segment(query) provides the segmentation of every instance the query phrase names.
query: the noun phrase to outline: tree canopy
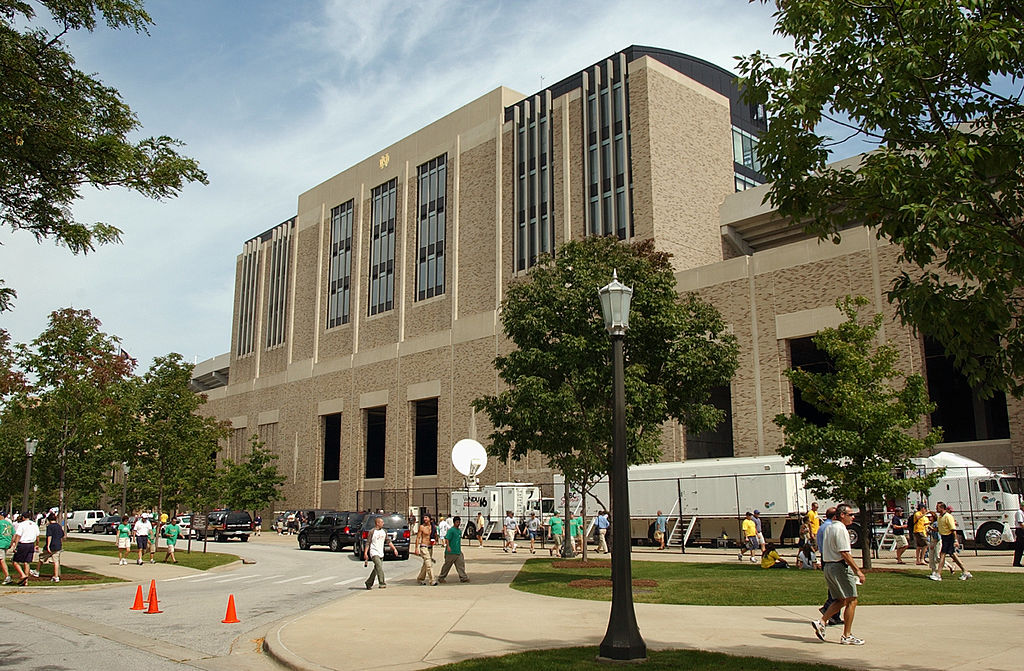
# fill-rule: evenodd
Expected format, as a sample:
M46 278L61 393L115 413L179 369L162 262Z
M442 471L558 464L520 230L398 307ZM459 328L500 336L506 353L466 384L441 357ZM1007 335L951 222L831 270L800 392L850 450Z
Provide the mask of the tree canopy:
M250 440L251 451L240 461L225 460L218 483L221 502L230 509L258 511L280 498L280 489L286 478L278 472L275 462L279 457L266 448L255 433Z
M903 500L913 491L928 492L942 475L942 470L923 476L906 476L916 470L910 459L930 448L941 439L941 429L932 429L922 438L914 437L911 431L934 407L929 400L926 384L921 375L904 376L896 367L899 356L897 348L889 343L876 346L877 338L884 317L876 313L871 321L860 320L859 309L869 304L868 299L846 297L835 304L847 319L837 327L823 329L812 340L831 359L832 367L828 372L814 373L799 369L786 370L786 375L804 400L830 418L824 426L817 425L794 413L777 415L773 421L784 430L785 444L777 451L793 465L804 467L807 487L819 497L856 503L862 514L862 530L871 528L863 517L873 504L891 499ZM861 533L861 544L864 567L871 565L868 533Z
M503 461L522 458L532 451L541 454L552 467L562 472L569 483L584 487L587 479L601 476L609 470L613 437L611 344L601 316L598 289L609 282L615 269L621 282L634 287L629 329L624 339L628 461L633 464L655 461L661 453L663 423L674 418L694 433L714 427L725 415L708 402L711 388L728 384L737 365L738 347L717 310L692 294L678 296L669 256L656 250L650 241L627 245L611 238L590 237L564 244L553 257L546 257L522 280L511 284L501 307L502 328L516 349L494 360L506 390L474 400L475 409L486 412L493 427L487 452Z
M834 241L850 226L868 226L900 247L904 269L887 290L903 321L940 342L959 368L984 395L1000 389L1024 395L1024 102L1024 7L1011 0L910 0L902 2L833 2L829 0L777 0L776 33L793 38L794 50L775 59L760 52L738 59L749 101L764 105L770 123L757 148L764 175L773 181L768 198L781 214L802 222L807 231ZM852 139L870 142L876 149L855 161L827 163L835 146ZM827 127L840 128L836 138L825 133Z
M90 252L98 245L120 241L121 230L106 222L77 222L70 208L88 185L99 188L122 187L159 200L177 195L188 182L208 182L196 160L178 154L182 142L166 136L133 139L142 125L117 90L78 69L64 39L72 31L95 29L100 18L111 29L129 28L144 33L151 21L140 0L41 0L35 4L18 0L0 0L0 225L31 233L39 241L50 239L76 254ZM15 292L0 281L0 312L11 308ZM48 9L50 21L40 21L34 12L37 5ZM53 31L39 24L53 25Z

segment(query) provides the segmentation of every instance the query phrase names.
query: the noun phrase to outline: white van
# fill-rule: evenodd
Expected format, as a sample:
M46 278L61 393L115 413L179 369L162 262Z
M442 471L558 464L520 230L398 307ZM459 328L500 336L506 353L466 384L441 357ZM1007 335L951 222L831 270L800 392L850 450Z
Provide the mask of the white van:
M74 530L80 532L91 530L92 526L107 514L102 510L78 510L67 514L67 518L66 527L68 531Z

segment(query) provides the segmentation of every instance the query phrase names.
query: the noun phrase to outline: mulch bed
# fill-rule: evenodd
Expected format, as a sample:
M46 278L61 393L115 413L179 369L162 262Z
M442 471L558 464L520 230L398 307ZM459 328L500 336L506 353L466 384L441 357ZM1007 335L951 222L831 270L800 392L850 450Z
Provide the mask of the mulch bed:
M552 562L552 568L569 568L573 569L588 568L611 568L611 560L600 560L589 560L585 561L579 560L557 560Z
M603 588L612 587L612 581L609 579L578 579L568 583L569 587L580 588ZM658 581L647 579L634 579L632 582L633 587L658 587Z

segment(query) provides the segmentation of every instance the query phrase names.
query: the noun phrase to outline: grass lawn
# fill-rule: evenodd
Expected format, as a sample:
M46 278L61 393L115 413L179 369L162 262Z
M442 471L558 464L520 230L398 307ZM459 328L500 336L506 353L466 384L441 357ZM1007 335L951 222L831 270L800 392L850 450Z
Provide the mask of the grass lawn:
M765 570L748 563L705 564L670 562L633 561L633 580L655 580L658 586L633 586L634 602L672 604L736 606L773 605L804 605L819 604L823 601L826 589L822 572L809 570ZM896 605L1006 603L1024 602L1024 583L1017 574L992 572L974 572L974 578L967 581L954 580L947 572L942 582L929 581L927 571L915 570L898 571L885 569L867 572L865 585L859 589L859 605ZM530 559L512 582L513 588L528 592L559 597L609 601L611 596L611 587L576 587L568 585L572 580L610 578L610 568L553 568L551 559Z
M40 577L29 577L28 587L35 587L50 586L59 587L88 585L106 583L124 582L117 578L105 576L64 566L61 566L61 583L52 583L53 569L52 564L44 564L40 573ZM14 583L7 585L5 589L17 587L18 576L16 571L13 567L9 567L11 577ZM32 569L36 568L38 562L32 562Z
M679 669L718 671L841 671L841 667L828 665L770 660L764 658L731 656L720 653L685 650L649 651L647 661L641 666L635 667L628 665L620 667L595 660L598 650L595 646L573 648L542 650L496 657L478 659L437 667L435 671L488 671L506 669L538 669L564 671L607 670L611 668L638 668L647 671L675 671Z
M230 563L239 559L236 555L212 552L201 553L202 544L193 543L193 549L191 553L186 552L187 542L179 542L176 548L175 556L181 566L203 570ZM116 546L113 542L66 538L63 544L64 549L68 551L86 553L117 558L118 554ZM161 562L164 558L164 547L161 542L160 548L155 555L157 562ZM137 551L133 545L128 555L129 561L134 562L137 557ZM148 550L144 555L144 559L148 562Z

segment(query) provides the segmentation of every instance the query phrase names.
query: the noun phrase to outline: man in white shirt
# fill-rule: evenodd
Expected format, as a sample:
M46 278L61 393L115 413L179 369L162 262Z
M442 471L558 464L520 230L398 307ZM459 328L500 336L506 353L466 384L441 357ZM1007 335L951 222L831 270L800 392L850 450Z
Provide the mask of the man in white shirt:
M1013 562L1013 566L1018 567L1022 567L1022 556L1024 556L1024 499L1022 499L1019 506L1014 515L1014 528L1015 538Z
M518 528L518 525L513 516L512 511L506 511L506 516L503 523L505 539L504 552L516 552L515 536Z
M365 584L367 590L372 589L375 578L380 589L386 588L386 582L383 568L384 550L385 542L397 557L399 553L388 536L387 531L383 528L384 522L383 518L378 516L375 520L375 528L368 535L367 541L364 545L364 567L368 559L373 561L374 567Z
M19 585L27 586L29 575L38 577L38 573L30 569L30 565L34 556L36 542L39 536L39 528L32 518L21 515L18 522L15 526L12 546L16 548L12 562L20 577Z
M133 530L136 539L138 554L138 558L137 565L143 565L143 554L146 550L148 546L150 532L153 526L149 520L149 513L142 513L136 521Z
M821 619L811 622L815 634L820 640L825 641L825 634L828 620L845 608L843 613L844 631L839 643L846 645L863 645L864 641L852 635L852 628L858 596L857 585L865 582L864 574L852 559L850 539L846 525L853 521L854 517L849 504L840 504L836 509L836 517L832 524L820 532L822 536L821 549L823 561L823 568L830 595L836 600L823 614Z

